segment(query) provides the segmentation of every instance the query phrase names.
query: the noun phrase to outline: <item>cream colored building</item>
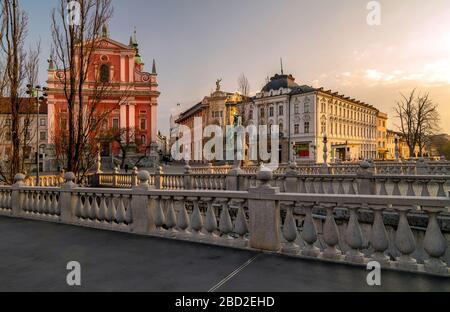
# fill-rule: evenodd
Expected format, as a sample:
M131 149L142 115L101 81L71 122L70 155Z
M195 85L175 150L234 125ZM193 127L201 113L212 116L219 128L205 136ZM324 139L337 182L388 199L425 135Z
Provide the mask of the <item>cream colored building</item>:
M294 157L297 162L311 162L324 163L324 138L327 137L328 161L350 161L367 158L375 159L377 155L377 116L379 112L375 107L352 98L342 95L337 92L327 91L322 88L315 88L305 85L299 86L292 75L275 75L254 98L254 102L247 108L247 116L250 124L261 125L279 125L282 139L280 144L281 154L281 162L290 162Z

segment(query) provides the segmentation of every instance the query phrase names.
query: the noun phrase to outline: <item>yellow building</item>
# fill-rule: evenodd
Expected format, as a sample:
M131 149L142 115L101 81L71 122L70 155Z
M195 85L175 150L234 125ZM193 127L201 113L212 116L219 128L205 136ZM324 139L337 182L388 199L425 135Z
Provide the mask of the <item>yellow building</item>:
M387 131L388 133L387 126L388 116L386 113L378 112L377 117L377 159L383 160L388 159L389 154L387 138Z

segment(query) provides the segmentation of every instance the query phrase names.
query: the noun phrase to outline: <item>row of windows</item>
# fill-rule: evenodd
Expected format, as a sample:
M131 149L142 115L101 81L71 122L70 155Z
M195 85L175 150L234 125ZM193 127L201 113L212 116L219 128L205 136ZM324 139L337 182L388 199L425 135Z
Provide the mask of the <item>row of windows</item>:
M39 134L39 139L40 141L44 141L47 140L47 132L43 131L40 131ZM11 142L12 138L11 132L6 132L5 136L5 140L9 142L10 140ZM25 138L25 140L30 141L31 139L31 133L29 132L27 132Z
M47 125L47 119L45 118L41 118L39 124L39 126L43 126L42 127ZM7 120L6 118L5 125L7 126L11 126L12 124L12 120L8 118ZM25 119L25 126L29 126L31 122L29 118Z
M304 132L305 134L310 133L310 124L309 122L305 122L304 125ZM300 134L300 126L299 124L295 124L294 127L294 134Z
M329 113L332 115L334 114L334 115L346 118L350 118L355 120L373 123L375 122L375 116L371 115L368 111L359 112L355 106L352 106L348 108L339 106L338 105L334 105L330 103L328 106ZM323 113L327 113L326 107L327 108L326 102L321 102L321 112Z
M67 131L68 129L68 120L65 118L61 118L60 123L60 127L62 131ZM120 128L120 123L119 118L113 118L112 121L112 129L117 130L121 129ZM140 120L139 129L143 131L146 131L147 129L147 119L141 118ZM105 131L107 127L107 122L104 122L102 126L102 127ZM95 121L92 122L95 123Z
M330 130L331 135L340 135L356 137L362 137L372 139L374 138L375 131L365 128L349 125L340 124L331 122L330 127L331 132ZM322 132L325 133L327 132Z

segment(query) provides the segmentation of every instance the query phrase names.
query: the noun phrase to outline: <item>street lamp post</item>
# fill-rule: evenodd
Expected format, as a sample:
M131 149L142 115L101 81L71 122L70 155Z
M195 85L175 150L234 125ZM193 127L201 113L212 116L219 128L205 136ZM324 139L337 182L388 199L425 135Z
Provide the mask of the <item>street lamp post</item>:
M39 186L40 182L40 147L39 143L40 139L39 135L40 125L39 121L40 119L40 101L44 101L47 96L47 92L49 89L45 87L42 87L38 85L34 87L29 84L27 87L27 93L31 98L35 98L37 103L36 124L36 164L37 168L36 173L36 185Z

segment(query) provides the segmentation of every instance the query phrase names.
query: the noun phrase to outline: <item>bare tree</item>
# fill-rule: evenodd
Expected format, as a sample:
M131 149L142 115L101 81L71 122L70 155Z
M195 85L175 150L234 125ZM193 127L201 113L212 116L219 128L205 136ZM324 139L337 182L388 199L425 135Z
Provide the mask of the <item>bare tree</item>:
M16 174L27 171L27 163L31 155L31 142L38 137L33 130L33 120L37 107L36 99L24 99L24 84L37 84L39 58L40 54L40 42L35 47L31 47L27 53L24 47L27 34L28 16L21 8L19 0L3 0L1 4L0 17L0 61L0 95L4 104L3 111L4 115L0 122L2 143L4 147L3 154L3 161L0 167L0 177L3 182L12 183Z
M396 103L396 113L400 123L399 129L409 148L410 156L414 156L416 148L420 149L418 156L423 157L424 149L430 137L436 133L439 129L439 124L440 120L438 110L438 105L431 100L428 93L418 95L415 89L408 95L401 94L402 100Z
M238 89L241 95L248 97L250 93L250 85L249 81L246 76L242 73L240 77L238 79Z
M67 0L60 0L58 8L53 10L52 17L52 31L53 45L55 52L55 66L61 73L59 82L63 85L64 95L68 105L67 116L68 126L66 132L59 141L65 145L54 148L64 154L66 169L79 174L87 169L82 165L87 163L93 151L90 147L92 138L95 138L102 124L112 112L99 109L102 101L113 96L114 90L110 83L101 79L96 72L93 77L90 71L93 67L95 52L100 47L102 29L112 17L113 9L111 0L79 0L80 7L79 18L76 25L67 23L68 13L66 9ZM119 106L127 97L126 92L121 92L121 97L116 101Z

